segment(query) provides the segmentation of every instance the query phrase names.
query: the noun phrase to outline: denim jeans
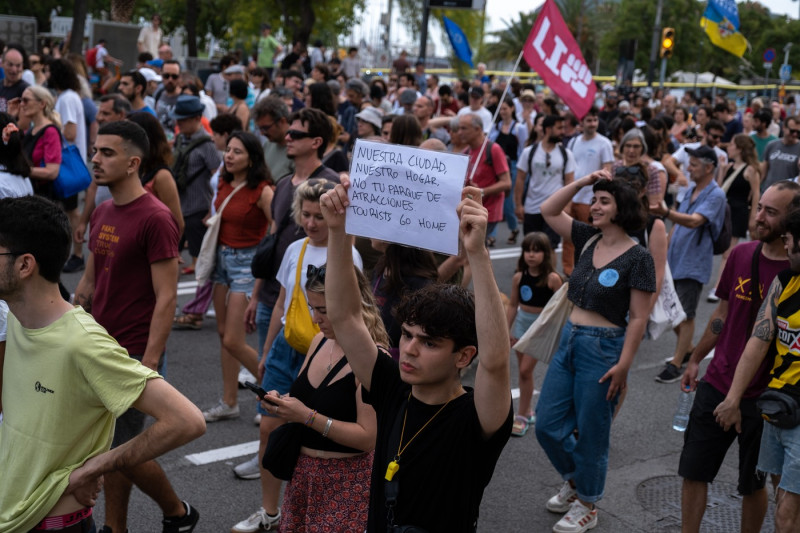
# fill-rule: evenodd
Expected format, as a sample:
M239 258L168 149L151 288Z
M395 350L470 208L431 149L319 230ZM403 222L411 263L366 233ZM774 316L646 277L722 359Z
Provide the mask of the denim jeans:
M611 421L618 397L606 401L610 380L600 384L599 379L618 362L624 341L625 329L574 325L568 320L562 331L558 350L550 363L537 405L535 431L537 439L553 465L564 480L574 480L578 496L583 501L592 503L602 499L607 469ZM573 434L577 428L578 438Z
M263 349L266 339L272 314L273 308L266 305L258 301L256 315L256 324L258 339L258 346L257 351L259 360L263 354Z

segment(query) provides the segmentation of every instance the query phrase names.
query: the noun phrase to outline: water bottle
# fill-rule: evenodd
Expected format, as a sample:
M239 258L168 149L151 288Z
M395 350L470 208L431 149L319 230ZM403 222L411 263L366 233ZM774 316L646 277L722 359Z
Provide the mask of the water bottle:
M674 416L672 425L673 429L682 432L686 430L695 394L695 391L686 391L682 389L679 395L677 408Z

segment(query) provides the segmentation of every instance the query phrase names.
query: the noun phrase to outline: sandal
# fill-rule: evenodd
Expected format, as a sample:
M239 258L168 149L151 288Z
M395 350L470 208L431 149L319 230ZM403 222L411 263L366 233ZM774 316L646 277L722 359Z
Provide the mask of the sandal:
M536 421L536 416L534 412L530 412L527 416L527 418L529 425L534 425Z
M176 330L184 330L188 329L193 330L198 330L202 328L203 322L203 318L197 315L187 314L182 314L174 317L172 328Z
M486 247L494 247L496 242L496 238L494 237L488 237L486 240Z
M525 435L529 429L529 425L528 418L524 416L516 415L514 418L514 422L512 428L511 436L517 437L521 437Z
M182 275L190 275L195 273L195 267L193 266L189 266L182 269L181 272Z
M507 241L507 244L516 244L518 235L519 235L519 229L515 229L513 230L512 230L509 237Z

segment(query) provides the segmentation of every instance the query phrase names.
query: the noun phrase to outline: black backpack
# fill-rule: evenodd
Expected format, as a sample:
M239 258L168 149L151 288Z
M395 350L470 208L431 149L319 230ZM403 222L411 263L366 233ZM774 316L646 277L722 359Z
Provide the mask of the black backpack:
M540 143L536 142L531 147L528 157L528 172L526 178L524 192L522 197L523 204L527 196L530 183L530 179L532 174L532 159ZM567 151L562 143L558 143L557 145L561 153L563 159L562 172L562 186L564 183L568 159Z
M175 150L175 160L172 167L172 171L179 193L183 193L192 182L200 176L207 169L204 166L192 175L188 175L189 159L190 153L196 148L206 143L214 141L209 137L204 135L193 140L188 144Z
M726 203L723 224L716 239L714 239L710 222L705 225L705 227L712 239L714 255L721 255L730 247L732 239L732 219L730 206ZM702 231L698 233L698 239L697 244L699 245L702 239L703 233Z

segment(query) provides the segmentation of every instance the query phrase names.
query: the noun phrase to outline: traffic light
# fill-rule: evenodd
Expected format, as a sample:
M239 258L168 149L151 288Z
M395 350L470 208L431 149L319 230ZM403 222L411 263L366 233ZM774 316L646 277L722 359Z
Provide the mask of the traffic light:
M662 30L661 48L660 51L660 57L668 59L672 57L675 41L675 28L667 27Z

